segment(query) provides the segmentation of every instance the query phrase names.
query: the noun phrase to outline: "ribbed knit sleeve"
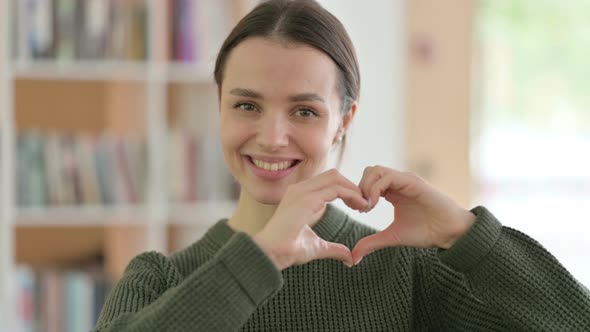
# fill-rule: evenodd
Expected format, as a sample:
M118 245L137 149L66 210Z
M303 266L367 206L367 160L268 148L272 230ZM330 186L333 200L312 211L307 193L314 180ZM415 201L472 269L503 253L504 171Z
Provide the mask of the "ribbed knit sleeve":
M463 330L450 321L465 327L473 317L489 325L489 330L501 330L507 328L512 331L590 331L590 292L582 285L547 251L537 242L521 232L502 226L490 212L482 206L471 210L477 217L476 222L472 228L448 250L438 251L438 256L443 264L437 269L433 270L439 289L438 306L453 306L452 310L441 310L452 317L441 317L438 323L451 330ZM447 273L443 265L463 275L465 283L459 283L451 278L444 277ZM488 310L474 311L475 303L479 303ZM471 294L467 295L453 295L463 292L463 284ZM475 302L466 301L470 296L475 297Z
M194 271L184 279L167 257L155 252L146 253L138 256L130 262L122 278L111 292L103 308L95 331L237 331L246 323L253 311L280 290L283 282L282 276L269 259L248 235L236 232L214 257Z

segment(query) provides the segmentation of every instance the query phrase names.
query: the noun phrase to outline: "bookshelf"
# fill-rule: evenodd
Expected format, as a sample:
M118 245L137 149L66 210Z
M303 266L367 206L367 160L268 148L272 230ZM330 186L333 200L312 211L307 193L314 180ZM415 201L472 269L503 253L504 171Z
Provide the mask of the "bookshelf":
M182 248L198 238L211 224L230 213L235 204L236 185L220 171L220 155L209 156L217 147L211 137L215 132L217 99L212 72L215 52L232 25L256 3L251 0L139 0L109 1L39 0L27 1L0 1L0 272L0 330L17 331L22 328L65 331L78 328L89 329L88 309L76 317L87 317L83 323L66 320L61 312L45 312L42 321L22 321L22 287L28 288L28 301L36 301L30 285L38 270L48 271L38 283L55 284L56 273L63 273L67 289L89 285L89 277L99 273L114 282L122 273L129 259L142 251L153 250L167 253ZM121 155L107 149L111 167L105 174L114 182L106 182L96 175L94 187L83 181L102 169L96 161L101 138L117 146L132 141L145 152L136 164L142 165L143 177L134 180L141 185L135 200L125 196L129 187L116 184L130 180L122 174ZM62 178L59 171L51 172L52 159L74 161L72 178ZM213 171L218 182L187 183L191 176L199 179ZM85 261L100 260L99 271L86 272ZM225 192L208 195L220 181L228 188ZM106 202L103 188L114 188L111 194L116 198ZM42 152L25 154L23 148L32 144ZM39 183L44 183L43 195L30 194ZM43 167L34 169L33 156L43 159ZM81 166L93 159L93 172ZM128 166L126 174L136 174L138 169ZM61 147L55 151L48 148L51 144ZM53 30L48 36L43 26ZM94 194L88 193L87 188L94 188ZM56 290L48 286L51 294ZM44 295L55 299L56 295Z

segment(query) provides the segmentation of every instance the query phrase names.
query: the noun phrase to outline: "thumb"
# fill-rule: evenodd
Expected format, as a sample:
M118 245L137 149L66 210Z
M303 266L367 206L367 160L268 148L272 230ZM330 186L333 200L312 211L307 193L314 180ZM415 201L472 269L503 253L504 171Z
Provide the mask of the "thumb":
M392 232L381 231L376 233L369 236L365 237L358 242L355 246L352 252L353 260L355 266L361 261L363 257L375 251L383 248L395 246L400 245L400 241L396 234Z
M321 241L322 250L318 254L317 259L324 259L328 258L335 259L341 261L346 265L350 267L353 265L352 255L350 249L344 245L339 243L330 242L322 240Z

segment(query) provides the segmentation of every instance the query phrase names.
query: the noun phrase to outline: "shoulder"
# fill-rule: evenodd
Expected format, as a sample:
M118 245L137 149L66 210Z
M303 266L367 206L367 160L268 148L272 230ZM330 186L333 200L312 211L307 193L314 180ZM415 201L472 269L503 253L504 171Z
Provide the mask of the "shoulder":
M150 280L154 284L166 285L164 287L171 287L179 284L181 280L181 276L178 270L168 257L161 253L156 251L150 251L139 254L132 259L127 266L124 273L124 278L133 280L144 281Z
M217 228L221 227L218 225L209 229L206 234L188 246L172 253L168 259L178 270L182 276L186 277L213 258L218 251L224 246L231 236L231 234L228 234L220 238L212 235L219 234L219 232L214 232L216 227Z

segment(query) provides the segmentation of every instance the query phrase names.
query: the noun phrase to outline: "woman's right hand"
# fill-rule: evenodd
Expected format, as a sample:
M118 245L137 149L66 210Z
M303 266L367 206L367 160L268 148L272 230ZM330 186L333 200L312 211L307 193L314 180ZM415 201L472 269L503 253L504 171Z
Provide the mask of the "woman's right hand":
M291 266L308 263L313 260L329 258L340 260L347 266L353 266L351 250L342 244L325 241L315 234L311 227L321 218L325 211L326 204L338 198L342 199L350 208L361 211L365 211L369 204L363 196L359 187L346 178L334 168L311 178L289 186L275 212L269 221L261 231L252 238L256 242L275 264L279 271Z

